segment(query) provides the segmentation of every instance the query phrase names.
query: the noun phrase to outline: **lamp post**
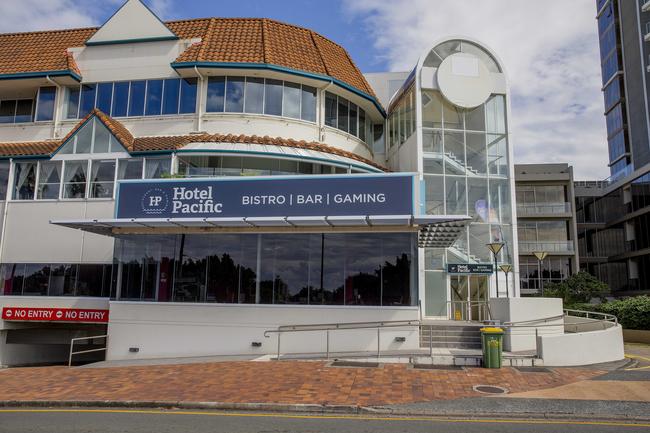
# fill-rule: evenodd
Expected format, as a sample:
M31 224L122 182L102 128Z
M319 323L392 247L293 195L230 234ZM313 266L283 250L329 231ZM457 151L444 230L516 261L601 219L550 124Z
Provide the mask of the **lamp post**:
M508 275L512 270L512 265L508 264L502 264L501 266L500 264L500 269L505 273L506 283L506 293L508 299L509 297L509 292Z
M493 242L486 245L488 246L494 257L494 265L495 263L494 270L495 274L496 292L496 297L499 298L498 277L498 265L497 256L501 249L503 248L504 244L503 242Z
M544 251L535 251L537 252L533 252L533 254L538 260L538 273L540 284L542 298L544 295L544 288L542 275L541 270L541 265L543 260L547 257L548 253Z

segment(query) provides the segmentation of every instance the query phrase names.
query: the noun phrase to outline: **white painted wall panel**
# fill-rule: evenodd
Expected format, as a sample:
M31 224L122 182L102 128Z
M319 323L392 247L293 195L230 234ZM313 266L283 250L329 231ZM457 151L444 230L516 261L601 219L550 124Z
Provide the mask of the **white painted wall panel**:
M201 356L235 354L274 354L277 350L277 335L267 338L263 335L265 330L276 329L279 325L377 321L382 320L418 320L417 307L399 307L287 306L272 305L151 303L139 302L111 302L110 337L107 359L111 360ZM346 330L332 332L330 336L330 351L377 351L377 330ZM326 343L325 332L303 332L284 335L281 339L281 353L303 353L324 352ZM381 350L414 349L418 347L418 327L410 327L381 331ZM406 342L398 343L394 341L396 336L406 336ZM252 341L262 342L262 347L256 348L251 346ZM130 353L128 347L138 347L140 352Z

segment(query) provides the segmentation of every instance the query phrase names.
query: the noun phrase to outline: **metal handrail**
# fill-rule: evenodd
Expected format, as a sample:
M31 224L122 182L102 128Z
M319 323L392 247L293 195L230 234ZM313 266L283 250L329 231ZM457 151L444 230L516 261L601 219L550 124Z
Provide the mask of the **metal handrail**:
M73 355L102 351L106 351L107 349L108 338L108 334L104 335L94 336L88 337L84 337L72 338L70 346L69 359L68 367L71 367L72 359ZM90 340L96 339L97 338L106 338L106 347L102 348L85 350L81 351L73 352L74 343L77 341Z
M591 311L582 310L568 309L563 309L566 316L572 315L568 313L575 313L584 314L585 318L589 319L591 315L600 316L604 319L598 319L594 318L595 320L612 322L618 325L618 320L616 316L611 314Z
M377 329L377 356L379 359L381 353L380 340L380 329L385 328L421 326L420 320L404 320L400 321L388 321L366 322L351 322L307 325L286 325L280 326L275 330L266 330L263 334L265 338L269 338L271 333L276 333L278 338L277 345L277 356L276 360L280 360L281 346L281 334L290 332L326 331L326 356L329 360L329 353L330 331L360 329Z

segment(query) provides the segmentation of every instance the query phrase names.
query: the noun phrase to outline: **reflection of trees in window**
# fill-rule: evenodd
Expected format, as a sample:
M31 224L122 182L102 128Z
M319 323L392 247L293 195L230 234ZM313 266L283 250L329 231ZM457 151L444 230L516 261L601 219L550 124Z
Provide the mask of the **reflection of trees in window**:
M410 255L403 253L395 258L394 264L387 260L382 267L382 305L411 305L410 292L410 274L411 264Z

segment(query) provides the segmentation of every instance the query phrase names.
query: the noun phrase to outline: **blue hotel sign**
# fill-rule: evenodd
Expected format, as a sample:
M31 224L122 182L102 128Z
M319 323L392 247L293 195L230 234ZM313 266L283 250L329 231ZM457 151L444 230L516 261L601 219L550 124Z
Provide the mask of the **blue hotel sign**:
M409 215L413 213L413 175L351 175L347 176L303 176L275 178L222 178L195 180L188 179L178 180L119 181L116 211L116 218L171 218L313 216L388 215Z

